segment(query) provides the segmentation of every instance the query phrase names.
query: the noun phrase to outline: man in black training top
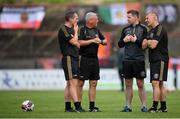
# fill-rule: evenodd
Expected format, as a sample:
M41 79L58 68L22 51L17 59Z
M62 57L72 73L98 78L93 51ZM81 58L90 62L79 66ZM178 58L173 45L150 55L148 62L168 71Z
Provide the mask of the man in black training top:
M151 27L151 28L148 34L147 40L146 40L143 42L144 46L149 48L149 53L150 71L150 75L151 79L150 82L152 83L153 93L153 102L152 106L149 110L149 112L167 112L166 101L166 90L164 85L164 81L167 81L168 65L169 58L168 53L168 39L167 32L162 25L160 25L157 14L153 12L151 12L147 14L145 21L146 21L148 26ZM160 101L161 107L158 109L157 109L159 100Z
M68 11L65 15L65 24L61 26L59 30L58 37L60 48L63 55L62 62L62 66L64 71L66 82L66 87L64 92L65 108L65 112L82 112L83 110L78 99L78 87L79 69L79 53L78 51L80 47L80 45L78 41L78 27L77 23L78 21L78 14L72 11ZM75 110L71 107L71 101L73 101L74 102Z
M119 47L125 47L123 63L123 72L125 80L126 90L125 88L126 101L126 105L122 111L123 112L130 112L132 111L131 106L131 104L133 96L133 78L136 78L136 80L138 88L139 95L141 102L141 110L142 112L146 112L148 111L146 107L146 94L144 84L144 78L146 77L145 62L145 53L142 47L142 43L145 38L146 38L147 34L147 30L145 26L140 23L139 18L139 12L135 10L131 10L127 12L127 18L129 25L123 29L121 35L120 39L118 43Z
M107 41L98 28L97 29L98 18L97 14L93 12L86 13L85 20L86 21L85 26L84 26L80 29L79 42L81 47L80 48L80 57L81 55L80 62L80 81L79 86L80 88L79 93L80 91L79 100L82 100L82 93L83 87L85 80L89 80L89 112L96 112L100 111L99 108L95 107L96 90L97 82L100 78L99 73L99 66L97 52L98 54L98 48L100 44L105 45L106 45Z

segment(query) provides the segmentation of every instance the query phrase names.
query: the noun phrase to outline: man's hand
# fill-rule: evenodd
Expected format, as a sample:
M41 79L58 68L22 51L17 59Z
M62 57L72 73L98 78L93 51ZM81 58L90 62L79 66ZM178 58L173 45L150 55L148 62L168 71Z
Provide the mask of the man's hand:
M80 43L78 41L78 26L76 22L74 25L74 35L71 34L72 40L71 38L70 43L78 48L80 48Z
M148 46L148 40L146 39L144 39L142 43L142 49L146 49Z
M75 23L74 26L74 31L77 32L78 32L78 30L79 28L77 23Z
M136 42L137 38L138 37L134 34L135 35L130 35L132 36L130 40L132 41L130 42Z
M122 40L126 43L131 41L131 39L132 35L128 35L130 34L126 35L126 37Z
M107 45L107 39L105 39L104 38L102 46L103 45Z
M80 43L78 41L75 45L76 47L80 49Z
M107 45L107 39L105 39L101 41L102 46L103 45Z
M157 40L151 39L152 40L148 40L148 47L151 49L155 49L157 46L159 42Z
M101 42L101 40L97 37L93 39L93 43L98 44L102 43Z
M148 40L147 43L147 45L150 49L151 47L151 40Z

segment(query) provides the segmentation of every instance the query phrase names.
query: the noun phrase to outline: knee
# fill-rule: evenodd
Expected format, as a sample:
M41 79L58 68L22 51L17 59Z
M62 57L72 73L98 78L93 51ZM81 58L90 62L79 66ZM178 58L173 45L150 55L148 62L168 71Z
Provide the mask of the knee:
M76 79L71 79L73 80L69 80L69 86L72 87L77 87L78 85L78 80Z
M126 88L132 88L132 80L126 80Z
M90 87L96 87L97 85L97 81L90 81Z
M78 82L78 85L81 89L84 85L84 81L81 80Z
M138 88L139 89L143 89L144 88L144 84L143 83L139 83L137 84Z
M152 81L152 87L159 87L160 83L159 85L159 81Z

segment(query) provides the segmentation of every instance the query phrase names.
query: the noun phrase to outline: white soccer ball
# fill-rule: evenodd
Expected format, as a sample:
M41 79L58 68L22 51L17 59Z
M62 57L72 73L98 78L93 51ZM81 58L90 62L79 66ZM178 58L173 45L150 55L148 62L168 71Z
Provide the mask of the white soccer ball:
M33 102L29 100L25 100L25 102L24 100L21 106L21 109L26 112L29 111L33 111L34 107L34 106Z

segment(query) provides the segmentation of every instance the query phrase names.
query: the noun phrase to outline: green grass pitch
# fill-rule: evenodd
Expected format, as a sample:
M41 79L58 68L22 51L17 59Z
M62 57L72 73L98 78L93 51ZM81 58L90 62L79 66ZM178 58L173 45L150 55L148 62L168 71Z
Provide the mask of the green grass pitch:
M120 112L125 103L124 93L121 92L116 90L117 91L97 91L97 100L96 102L97 106L101 108L102 112L90 113L91 112L77 113L65 113L64 110L64 104L63 91L0 91L0 118L42 118L40 117L47 118L133 118L131 117L138 118L179 118L180 116L180 91L177 91L169 93L167 98L168 112L169 113L142 113L140 110L140 102L137 91L134 91L134 95L132 104L132 108L133 112L130 113ZM30 112L23 112L21 109L21 103L27 99L32 100L35 105L35 107L34 111ZM83 101L82 104L84 109L88 110L88 92L84 91ZM147 92L147 104L149 108L151 105L152 96L152 92Z

